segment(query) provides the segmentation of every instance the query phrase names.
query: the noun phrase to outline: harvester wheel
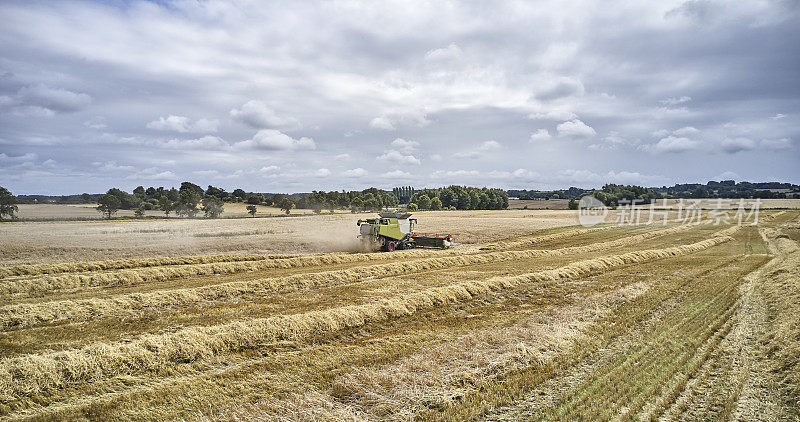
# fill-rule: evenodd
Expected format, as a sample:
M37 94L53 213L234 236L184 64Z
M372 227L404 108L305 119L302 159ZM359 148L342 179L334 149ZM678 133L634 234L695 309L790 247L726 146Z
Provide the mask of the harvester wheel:
M388 241L385 246L385 248L387 252L391 252L395 251L396 247L396 245L394 241Z

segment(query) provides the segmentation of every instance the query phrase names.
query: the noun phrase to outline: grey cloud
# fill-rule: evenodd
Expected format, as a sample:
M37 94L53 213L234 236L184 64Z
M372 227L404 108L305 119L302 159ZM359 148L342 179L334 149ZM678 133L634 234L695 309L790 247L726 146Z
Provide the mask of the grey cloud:
M550 101L567 97L584 95L583 94L585 90L583 85L579 80L563 77L549 83L537 91L534 97L541 101Z
M261 129L295 129L300 125L295 119L283 117L279 117L276 113L263 102L255 100L250 100L242 105L239 109L232 109L229 113L231 117L254 128Z
M429 186L452 183L542 188L599 183L665 175L658 183L708 179L732 170L745 179L779 178L800 183L797 167L800 108L796 40L800 38L796 2L690 2L669 6L634 2L621 9L594 2L546 2L533 7L523 3L483 4L457 3L446 8L425 2L402 8L370 3L266 3L258 5L212 0L201 2L28 2L13 0L0 3L0 37L16 41L0 46L0 150L8 158L38 153L36 160L0 163L9 188L18 193L105 191L111 183L131 188L153 177L218 180L221 185L263 191L392 187L390 162L375 159L390 151L419 160L412 172L398 165L406 184ZM9 166L41 161L56 158L56 168L11 180ZM111 174L91 164L112 162L136 168ZM479 147L490 138L504 147L487 151ZM568 161L575 172L562 175L563 163ZM420 145L392 144L397 137ZM200 118L208 120L203 130L194 127ZM316 177L318 169L329 169L329 176ZM750 138L757 146L731 140ZM454 155L470 160L452 164ZM274 166L280 171L258 172Z
M757 146L756 142L748 138L742 137L737 138L728 138L724 139L721 143L721 147L724 152L729 153L735 153L739 152L752 150L756 148Z
M39 84L25 86L19 89L16 96L12 101L15 101L18 106L27 107L39 108L55 112L62 112L67 113L81 110L88 106L91 102L91 97L83 93L78 93L64 89L50 87L41 83Z

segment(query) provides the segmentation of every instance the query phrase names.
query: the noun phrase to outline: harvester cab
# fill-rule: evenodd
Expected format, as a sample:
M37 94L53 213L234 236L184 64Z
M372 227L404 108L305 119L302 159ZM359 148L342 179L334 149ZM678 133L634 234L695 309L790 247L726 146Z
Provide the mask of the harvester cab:
M417 247L448 248L454 243L452 235L433 234L415 233L413 229L418 220L410 217L412 213L402 212L381 212L378 218L366 219L359 219L357 224L360 228L359 236L366 249L380 248L381 250L391 252L397 249L409 249Z

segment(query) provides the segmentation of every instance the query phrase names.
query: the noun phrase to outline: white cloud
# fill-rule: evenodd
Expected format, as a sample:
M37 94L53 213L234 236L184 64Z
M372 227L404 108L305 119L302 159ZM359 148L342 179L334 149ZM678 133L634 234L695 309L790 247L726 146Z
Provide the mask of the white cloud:
M443 158L441 154L433 154L429 156L432 161L434 161L438 162L443 160Z
M726 171L714 177L714 180L741 180L738 174L734 172L730 171Z
M349 154L345 153L341 154L339 154L334 157L334 159L341 161L346 161L350 159L351 157Z
M572 120L577 118L576 114L570 111L564 110L552 110L544 112L534 112L529 114L527 118L534 120L550 120L561 121Z
M200 138L183 140L177 139L173 139L161 142L158 145L165 148L178 149L224 149L230 146L226 141L218 137L208 135L210 136L204 136Z
M651 134L651 136L655 138L660 138L658 139L668 136L670 133L671 132L665 129L659 129L661 130L653 131Z
M680 104L686 103L692 100L692 98L688 96L682 96L680 97L671 97L658 101L662 104L668 106L672 106Z
M397 138L391 142L391 146L403 152L408 153L412 152L414 150L419 147L420 143L416 141L410 140L406 140L401 138Z
M699 143L688 138L682 137L669 136L662 139L651 149L655 152L660 153L678 153L699 149Z
M232 118L256 129L272 129L293 130L299 128L299 124L295 119L280 117L262 101L254 100L250 100L244 104L238 109L232 109L229 113Z
M455 43L451 43L451 44L444 48L435 49L428 51L425 55L425 60L431 62L438 62L458 60L461 59L463 52Z
M700 132L698 129L692 126L686 126L673 131L673 134L679 136L686 136L696 134Z
M251 139L235 143L234 146L238 148L247 149L276 150L312 150L317 147L313 139L305 137L298 139L293 138L277 130L269 129L264 129L257 132Z
M510 172L499 170L494 170L485 175L490 178L495 179L505 180L519 182L523 181L526 182L531 182L540 179L540 175L538 173L525 169L521 168Z
M763 139L760 143L761 148L771 150L783 150L792 148L792 141L788 138L781 138L779 139Z
M407 164L420 165L421 161L417 158L412 155L405 155L400 152L396 150L388 150L381 155L377 157L377 160L391 163L396 164Z
M168 180L172 181L177 180L176 174L171 171L160 171L156 168L146 168L139 172L130 175L126 177L126 180Z
M502 145L498 142L493 140L489 140L482 143L478 148L479 151L487 151L498 150L502 148Z
M314 176L317 177L325 177L331 175L331 171L329 169L325 168L320 168L314 172Z
M269 165L271 166L264 166L259 169L258 172L261 173L265 174L277 172L280 168L280 167L273 165Z
M777 113L776 115L769 117L772 120L779 120L785 118L786 116L785 114Z
M617 131L611 131L607 136L603 138L603 142L598 144L592 144L587 147L591 150L601 150L605 149L609 150L613 150L623 146L634 146L638 144L638 140L630 140L621 136Z
M722 141L720 145L723 151L730 154L739 152L752 150L757 147L756 142L748 138L742 137L736 138L727 138Z
M373 128L391 131L396 129L395 124L391 119L386 116L381 116L374 118L370 121L369 125Z
M469 177L479 176L480 172L476 170L436 170L431 175L432 178L436 179L443 178L441 177L452 179L452 178Z
M368 171L362 168L357 168L353 169L347 170L341 174L345 177L355 178L360 177L366 176L368 173Z
M465 159L478 159L483 157L486 153L502 149L502 145L494 140L490 140L482 143L473 150L465 151L458 152L452 155L454 158Z
M112 172L119 171L135 171L135 167L128 165L118 165L116 161L110 161L102 163L98 162L93 163L99 170L104 171Z
M580 120L576 119L564 122L558 125L556 129L559 137L567 137L579 139L586 139L591 138L597 135L596 131L591 127L587 125Z
M532 133L530 137L529 142L534 143L547 141L551 139L552 137L548 131L549 130L543 129L538 129L536 132Z
M398 169L399 170L390 171L384 174L383 173L383 177L390 178L401 178L405 179L413 177L411 176L413 175L409 173Z
M107 127L106 123L105 122L105 118L98 116L84 122L83 125L90 128L95 129L103 129Z
M409 108L401 111L394 111L390 113L385 113L372 119L369 124L372 128L383 130L392 131L397 129L398 124L402 123L419 127L427 126L430 122L425 111L418 109Z
M219 124L218 120L211 120L203 118L193 122L190 118L183 116L170 115L167 117L159 117L159 119L149 122L146 126L146 128L163 131L172 131L182 133L203 133L216 132Z

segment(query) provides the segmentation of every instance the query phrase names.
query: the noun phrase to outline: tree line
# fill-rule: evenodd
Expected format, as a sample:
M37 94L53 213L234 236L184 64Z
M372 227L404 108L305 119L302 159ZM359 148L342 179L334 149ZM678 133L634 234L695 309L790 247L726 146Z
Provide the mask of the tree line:
M375 211L402 206L412 211L421 210L447 210L504 209L508 207L508 194L500 189L478 188L455 185L443 188L418 190L412 187L399 187L389 191L372 187L359 191L314 191L310 193L290 194L247 192L239 188L229 192L224 189L210 185L205 189L191 182L182 182L179 188L149 187L138 186L130 193L118 188L111 188L105 194L97 195L83 194L78 196L83 203L97 202L96 209L106 218L111 218L120 210L133 210L136 217L142 217L149 210L160 210L168 217L173 213L179 217L194 218L201 213L207 218L219 218L224 211L224 203L243 202L248 204L247 211L254 216L257 212L257 205L278 207L288 215L292 209L311 209L315 212L342 210L354 212ZM8 191L8 197L16 199Z

